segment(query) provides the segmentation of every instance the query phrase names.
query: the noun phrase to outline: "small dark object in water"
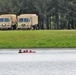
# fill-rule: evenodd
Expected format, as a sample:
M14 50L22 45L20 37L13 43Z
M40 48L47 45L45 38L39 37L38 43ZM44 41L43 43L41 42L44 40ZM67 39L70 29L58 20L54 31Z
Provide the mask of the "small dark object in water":
M21 51L21 48L18 53L36 53L36 52L31 50L27 50Z
M21 48L18 53L22 53Z

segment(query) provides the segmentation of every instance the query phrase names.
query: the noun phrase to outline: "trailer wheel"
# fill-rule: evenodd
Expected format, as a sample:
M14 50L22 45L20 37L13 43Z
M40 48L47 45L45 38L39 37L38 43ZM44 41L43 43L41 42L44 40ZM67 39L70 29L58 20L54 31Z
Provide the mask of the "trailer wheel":
M32 31L34 29L32 25L30 28Z

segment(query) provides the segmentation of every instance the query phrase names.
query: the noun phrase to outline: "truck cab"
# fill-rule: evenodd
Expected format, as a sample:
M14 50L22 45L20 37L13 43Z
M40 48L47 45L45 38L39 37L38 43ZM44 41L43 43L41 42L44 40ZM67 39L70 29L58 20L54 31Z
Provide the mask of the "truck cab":
M22 14L18 16L18 27L16 28L21 29L35 29L33 28L37 27L38 21L38 16L35 14Z
M8 17L4 17L0 16L0 29L10 29L11 27L11 20L10 19L12 18Z

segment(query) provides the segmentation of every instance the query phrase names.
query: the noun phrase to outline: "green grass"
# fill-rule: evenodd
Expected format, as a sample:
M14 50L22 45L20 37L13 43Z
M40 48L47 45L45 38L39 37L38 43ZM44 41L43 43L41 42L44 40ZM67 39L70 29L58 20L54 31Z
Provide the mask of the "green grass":
M24 31L20 30L18 31L0 31L0 48L76 48L76 30L22 30Z

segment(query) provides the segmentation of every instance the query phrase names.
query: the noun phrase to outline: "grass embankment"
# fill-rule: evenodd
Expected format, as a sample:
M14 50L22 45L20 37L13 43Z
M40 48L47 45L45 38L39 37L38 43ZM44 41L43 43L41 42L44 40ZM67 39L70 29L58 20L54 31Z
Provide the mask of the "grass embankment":
M76 31L74 30L35 30L37 31L33 30L27 30L23 31L19 30L21 31L0 31L0 48L69 48L69 47L71 48L75 48L76 46Z

